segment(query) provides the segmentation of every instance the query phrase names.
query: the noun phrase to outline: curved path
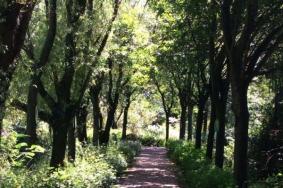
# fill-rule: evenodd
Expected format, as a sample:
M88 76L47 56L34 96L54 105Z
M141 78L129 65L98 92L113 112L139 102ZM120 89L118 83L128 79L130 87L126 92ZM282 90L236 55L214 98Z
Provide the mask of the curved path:
M137 188L135 187L144 188L154 188L165 187L170 188L179 188L174 170L175 168L174 164L168 159L166 154L167 150L161 147L144 147L141 152L141 154L137 157L133 167L127 170L125 176L121 178L117 186L121 188Z

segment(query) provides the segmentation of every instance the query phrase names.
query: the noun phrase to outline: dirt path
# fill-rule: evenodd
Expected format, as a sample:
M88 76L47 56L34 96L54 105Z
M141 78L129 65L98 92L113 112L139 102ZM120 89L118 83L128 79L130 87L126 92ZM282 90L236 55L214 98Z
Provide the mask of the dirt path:
M142 150L140 155L136 158L136 162L134 163L133 167L127 170L125 176L121 178L117 187L124 188L134 188L138 187L147 188L157 188L162 187L179 188L175 174L174 169L174 164L167 158L166 153L167 152L165 148L157 147L144 147Z

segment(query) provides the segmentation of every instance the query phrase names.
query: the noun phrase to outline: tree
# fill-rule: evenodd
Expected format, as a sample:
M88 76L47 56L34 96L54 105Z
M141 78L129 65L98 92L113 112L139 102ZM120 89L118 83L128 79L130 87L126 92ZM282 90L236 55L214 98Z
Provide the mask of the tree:
M203 127L204 115L205 108L209 95L209 86L206 80L207 80L205 73L206 73L205 69L205 65L201 64L198 67L198 72L197 74L199 79L196 81L197 89L197 103L198 111L196 125L195 148L200 149L201 147L202 139L202 131Z
M123 110L123 115L122 132L122 140L126 140L127 136L127 129L128 119L128 115L129 109L131 104L134 99L133 100L133 95L136 91L136 88L132 88L132 87L128 85L128 87L127 85L124 92L125 100L125 106Z
M43 68L48 62L49 58L53 45L55 39L57 23L57 4L56 0L50 0L49 4L46 2L46 9L47 14L46 16L48 20L48 29L45 41L41 51L40 56L38 60L35 59L33 45L31 41L27 48L25 50L30 59L34 62L33 68L33 72L31 78L28 95L27 102L27 120L26 135L29 135L28 142L30 144L34 144L37 139L36 129L37 125L36 116L37 98L38 94L38 88L37 84L41 77L43 73Z
M247 187L247 171L248 167L247 154L248 139L249 119L249 115L247 93L249 85L254 77L261 74L262 68L280 43L282 42L283 36L283 25L278 23L282 23L282 19L280 7L282 6L281 2L275 0L271 2L253 0L249 0L245 2L236 0L235 1L223 0L222 3L221 13L222 19L222 28L224 36L225 48L228 61L228 67L231 78L232 100L233 111L235 116L235 139L234 162L234 173L237 186L241 188L243 187Z
M169 73L164 70L161 69L161 68L158 70L152 70L151 76L154 84L156 87L161 99L163 108L165 115L165 119L166 133L165 140L168 141L169 137L169 133L170 123L169 118L171 117L172 113L172 108L174 107L175 101L175 96L176 94L173 81L172 80L168 80L168 75L170 75Z
M103 124L103 119L100 107L100 95L104 78L104 73L99 73L96 78L94 84L91 84L89 93L90 93L91 100L92 104L93 112L92 111L93 117L93 139L92 141L94 146L98 146L100 144L99 139Z
M166 68L172 73L172 77L175 83L175 86L178 90L178 95L180 103L181 112L180 119L180 139L184 139L186 130L186 122L188 114L189 130L192 131L191 120L193 106L196 104L196 99L194 95L196 83L195 80L202 81L203 78L199 79L198 71L204 71L203 68L197 68L205 64L208 49L207 48L207 33L205 32L207 28L206 19L207 21L206 14L202 14L207 10L206 2L194 1L181 1L177 3L161 1L151 4L156 11L160 22L161 23L158 29L162 32L158 32L160 36L156 36L161 40L158 55ZM198 125L202 124L203 116L202 118L203 110L200 110ZM198 132L201 136L201 126L198 126ZM199 86L205 86L207 83L201 84L200 82ZM191 138L192 133L188 132L189 138ZM202 92L198 93L202 95Z
M77 127L77 136L79 141L84 145L88 143L87 132L87 124L88 108L88 104L87 102L83 102L79 108L78 110L75 118Z
M32 1L28 1L21 4L17 2L11 1L1 2L0 9L0 20L1 18L0 27L0 63L1 61L0 68L0 100L0 143L1 141L2 126L4 115L6 98L7 100L8 91L13 74L16 67L16 60L24 43L25 38L28 27L32 14L33 9L36 3Z
M107 60L108 66L108 77L106 77L108 84L106 87L107 93L106 92L107 110L107 118L106 123L104 129L101 134L101 143L108 144L110 133L111 128L116 125L115 119L115 115L117 111L118 106L121 101L121 95L125 89L129 87L136 88L136 84L132 80L139 65L143 60L138 58L148 46L148 31L144 25L141 29L141 23L143 23L143 18L139 16L139 11L138 7L126 7L129 9L122 11L119 21L115 26L111 40L112 47L108 49L109 55ZM138 30L142 30L145 32L142 33Z
M129 81L128 79L124 80L123 79L124 75L123 68L123 64L118 64L118 68L116 75L117 78L114 80L113 78L115 74L113 69L113 60L110 56L108 59L109 72L108 76L109 82L108 86L107 101L108 105L107 116L106 124L101 136L101 143L104 144L108 144L109 139L110 135L110 131L113 126L115 119L115 115L117 108L120 96L120 94L123 88L127 83Z
M211 112L211 120L210 129L207 146L207 157L212 159L213 141L215 123L217 123L216 149L215 158L215 163L218 167L222 168L224 159L224 147L225 139L226 107L228 95L229 85L229 76L227 70L227 60L224 51L225 50L222 41L223 36L218 32L219 24L219 19L217 16L217 5L215 1L211 1L210 8L211 15L210 16L210 23L209 52L209 68L210 80L211 88L210 86L211 110L215 112Z
M66 2L68 32L65 37L65 52L63 72L60 80L55 73L54 83L56 99L47 91L42 81L39 81L38 86L39 92L41 96L51 112L51 120L50 125L53 131L53 138L51 159L50 166L56 168L59 166L63 165L65 155L67 140L67 134L69 139L68 138L69 159L74 160L75 158L75 142L73 120L80 105L83 99L84 94L89 82L92 73L92 69L87 70L86 76L82 80L81 88L73 90L72 86L75 75L80 73L79 69L75 69L75 65L78 65L76 59L77 54L76 45L76 30L77 32L80 17L85 13L86 2ZM109 25L106 30L106 32L99 41L101 41L95 54L94 64L96 64L105 46L111 30L113 22L116 18L118 13L118 9L121 2L119 1L115 1L113 14ZM72 92L77 95L72 97Z

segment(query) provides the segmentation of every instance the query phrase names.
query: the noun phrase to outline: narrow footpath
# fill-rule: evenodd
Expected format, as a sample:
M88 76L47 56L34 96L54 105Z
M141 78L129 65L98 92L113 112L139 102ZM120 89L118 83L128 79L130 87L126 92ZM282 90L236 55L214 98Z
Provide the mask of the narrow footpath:
M139 156L137 157L133 167L127 170L125 175L121 178L117 187L124 188L137 188L135 187L144 188L158 188L162 187L171 188L178 188L180 187L177 182L175 171L175 167L173 163L169 160L166 154L167 150L161 147L144 147L141 152Z

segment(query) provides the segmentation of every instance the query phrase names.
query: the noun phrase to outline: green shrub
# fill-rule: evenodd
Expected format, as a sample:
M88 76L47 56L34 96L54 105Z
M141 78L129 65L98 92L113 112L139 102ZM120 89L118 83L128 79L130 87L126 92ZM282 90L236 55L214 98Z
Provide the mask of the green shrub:
M76 187L106 187L114 182L116 178L115 175L116 170L105 160L105 155L101 154L98 150L92 147L88 147L83 149L77 156L75 164L67 163L65 167L57 170L51 173L48 162L48 157L42 158L41 161L34 165L30 170L23 167L22 168L10 166L10 168L6 168L6 173L1 172L0 177L0 187L10 188L19 187L25 187L29 188L36 187Z
M264 188L268 187L269 188L269 187L276 188L282 188L283 182L283 174L281 173L276 174L278 175L270 176L267 178L266 179L255 182L250 183L250 188Z
M133 158L139 154L141 150L141 146L140 142L134 141L122 141L121 143L120 141L118 148L119 146L119 149L125 156L128 163L130 163L135 159Z
M139 140L143 146L155 146L157 147L164 146L164 139L159 138L152 135L147 135L140 137Z
M120 174L127 168L128 164L126 160L126 158L124 154L120 151L117 145L113 145L107 148L105 158L108 163L116 170L116 174Z
M183 180L186 187L195 188L193 187L200 188L212 188L210 187L218 188L222 188L233 187L233 180L232 176L231 169L224 169L224 170L214 167L210 162L206 160L204 151L195 149L193 144L189 142L181 141L173 141L171 140L166 143L166 147L168 148L168 152L169 156L181 169L183 173Z
M138 136L135 134L127 134L126 136L126 140L133 141L137 141L138 140Z
M66 163L66 166L51 173L51 169L49 167L49 152L46 152L29 170L23 166L16 166L11 163L8 155L0 153L0 162L1 166L0 171L0 188L15 188L13 187L21 188L47 187L48 188L58 187L63 188L72 187L76 188L93 187L110 187L116 180L116 175L122 172L138 153L141 146L138 142L122 142L124 143L112 144L107 147L96 147L90 146L82 147L78 144L77 153L77 157L75 163Z

